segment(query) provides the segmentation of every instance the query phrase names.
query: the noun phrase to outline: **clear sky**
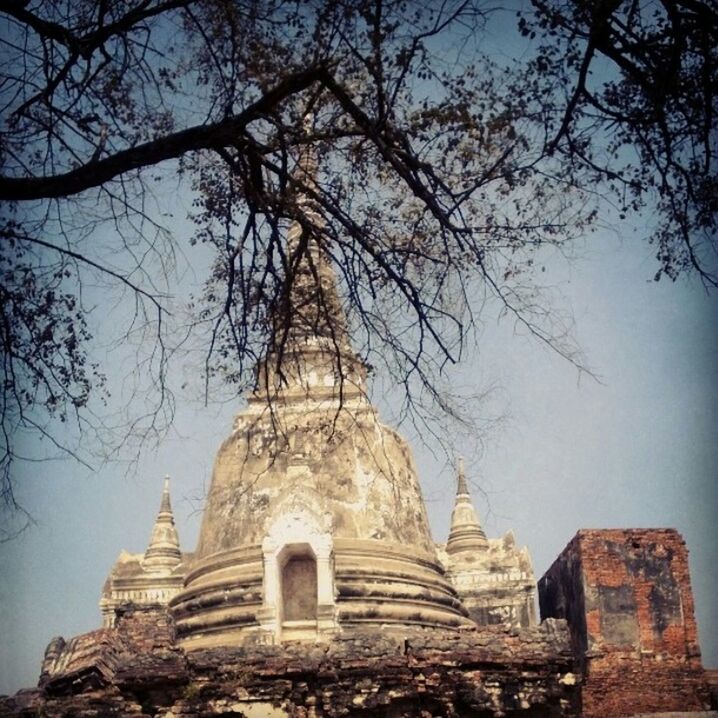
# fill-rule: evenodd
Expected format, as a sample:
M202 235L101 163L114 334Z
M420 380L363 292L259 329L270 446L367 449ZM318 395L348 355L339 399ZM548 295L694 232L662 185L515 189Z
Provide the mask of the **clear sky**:
M461 368L457 382L475 391L496 383L499 407L507 411L510 419L487 438L482 456L468 464L476 505L489 536L514 528L518 543L530 546L538 579L579 528L675 526L687 540L705 665L718 666L718 542L716 533L718 446L716 435L718 373L718 304L695 283L650 282L655 270L650 246L606 234L588 240L573 263L555 259L546 273L559 296L557 305L575 316L575 334L601 383L579 375L568 363L518 333L510 323L489 321L472 353ZM137 552L145 549L159 504L163 475L170 474L176 519L183 548L191 551L196 543L203 494L209 482L214 454L242 403L228 391L226 404L208 408L181 398L174 428L157 450L143 454L137 472L128 474L124 465L110 463L94 473L69 461L32 464L17 474L18 497L38 523L0 550L0 693L36 684L44 648L54 635L69 637L101 626L98 602L103 581L121 548ZM453 471L431 443L405 429L414 451L436 541L445 541L454 490ZM468 457L477 454L469 443L456 449Z

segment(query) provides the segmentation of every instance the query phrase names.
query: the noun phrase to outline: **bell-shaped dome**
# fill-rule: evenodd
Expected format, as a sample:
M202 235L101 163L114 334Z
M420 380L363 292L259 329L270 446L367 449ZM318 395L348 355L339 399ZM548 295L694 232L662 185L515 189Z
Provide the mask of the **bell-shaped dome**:
M256 397L238 417L232 434L219 449L204 514L196 556L203 559L217 553L260 544L279 507L289 503L311 507L314 512L330 521L334 539L374 539L406 546L432 557L434 550L423 500L408 447L398 434L380 423L373 408L362 394L344 398L344 407L322 393L328 388L340 393L331 374L322 374L322 367L316 363L309 373L322 391L321 398L313 399L310 391L306 397L276 398L270 407Z

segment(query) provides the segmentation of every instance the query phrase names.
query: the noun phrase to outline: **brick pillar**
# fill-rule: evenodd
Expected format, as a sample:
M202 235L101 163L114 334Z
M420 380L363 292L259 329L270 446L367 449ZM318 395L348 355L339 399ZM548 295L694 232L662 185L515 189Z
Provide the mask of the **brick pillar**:
M115 629L118 634L128 641L133 648L143 652L149 652L159 649L165 649L174 646L174 624L167 606L160 604L151 604L137 605L130 603L121 606L116 609Z
M616 718L646 712L704 710L709 707L709 698L700 656L685 542L675 529L628 529L624 530L580 530L538 583L541 618L567 618L574 648L583 666L582 715L586 718Z

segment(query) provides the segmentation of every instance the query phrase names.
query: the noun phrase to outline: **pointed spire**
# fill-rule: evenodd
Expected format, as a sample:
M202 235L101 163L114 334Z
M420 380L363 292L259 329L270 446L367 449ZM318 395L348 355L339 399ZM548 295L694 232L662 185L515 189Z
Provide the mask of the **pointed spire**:
M461 456L458 461L458 472L457 491L457 495L461 495L464 494L469 495L468 487L465 475L464 464L464 460Z
M304 221L297 219L290 225L287 233L286 250L291 286L283 298L283 305L275 317L277 338L283 338L288 324L291 338L302 340L321 338L330 340L333 346L349 352L349 342L345 315L337 290L335 273L326 254L322 251L315 237L304 237L306 223L320 229L324 223L312 197L300 189L297 199L297 208ZM314 143L308 142L300 149L293 175L294 179L311 191L317 190L318 157ZM304 134L309 139L313 130L314 118L312 112L306 112L303 121Z
M486 536L478 520L475 510L471 501L464 469L463 458L459 458L457 473L457 493L454 507L451 518L451 527L446 549L449 555L466 552L476 552L484 549L489 545Z
M328 241L322 233L323 219L312 193L317 190L318 157L314 145L310 142L313 123L313 116L309 112L304 119L305 143L298 154L292 177L301 184L296 199L297 218L291 223L286 236L286 276L284 288L270 314L272 325L272 340L265 359L258 367L256 401L265 401L267 389L280 392L284 400L303 400L312 395L322 402L341 391L344 398L365 396L366 368L352 350L346 317L337 285L337 278L326 250Z
M318 169L318 159L315 145L308 142L300 151L295 172L295 177L313 189L316 187L316 177ZM309 136L314 130L314 113L308 110L303 117L302 126L303 132L305 136ZM299 198L300 203L306 203L310 200L303 194Z
M179 540L171 507L169 485L169 475L164 478L164 486L158 515L154 525L150 541L142 562L143 568L153 572L171 572L181 561L182 557L179 546Z
M160 513L165 513L172 514L170 499L170 495L169 486L170 478L167 474L164 479L163 490L160 508Z

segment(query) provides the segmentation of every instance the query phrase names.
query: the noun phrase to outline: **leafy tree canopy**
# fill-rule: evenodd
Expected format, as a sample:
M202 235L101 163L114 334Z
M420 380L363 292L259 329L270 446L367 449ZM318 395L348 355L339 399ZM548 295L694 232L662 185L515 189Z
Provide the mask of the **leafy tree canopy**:
M650 208L654 220L646 237L656 248L656 277L696 273L707 286L715 286L716 174L714 161L718 25L712 4L698 0L535 0L515 15L474 0L6 0L0 2L2 70L0 273L3 361L3 494L13 503L11 472L18 429L36 431L53 441L56 421L73 421L80 429L98 424L91 403L103 394L103 367L91 358L90 303L82 287L99 279L124 288L136 302L130 329L154 339L146 361L158 389L150 417L172 401L162 380L175 344L169 298L160 281L176 253L198 250L179 246L158 218L169 196L182 190L194 196L195 242L213 250L214 263L190 324L207 331L206 377L223 376L243 389L255 383L254 367L269 345L281 343L282 327L271 320L300 271L317 273L316 260L332 264L356 344L368 362L383 362L407 391L407 403L416 407L412 385L451 412L436 380L445 365L459 360L484 297L494 297L526 330L576 362L562 330L536 296L529 276L540 247L560 247L593 227L607 200L621 217ZM289 222L301 224L303 240L288 248L284 240ZM507 52L497 55L494 33L507 37ZM330 303L317 296L319 311L330 311Z

